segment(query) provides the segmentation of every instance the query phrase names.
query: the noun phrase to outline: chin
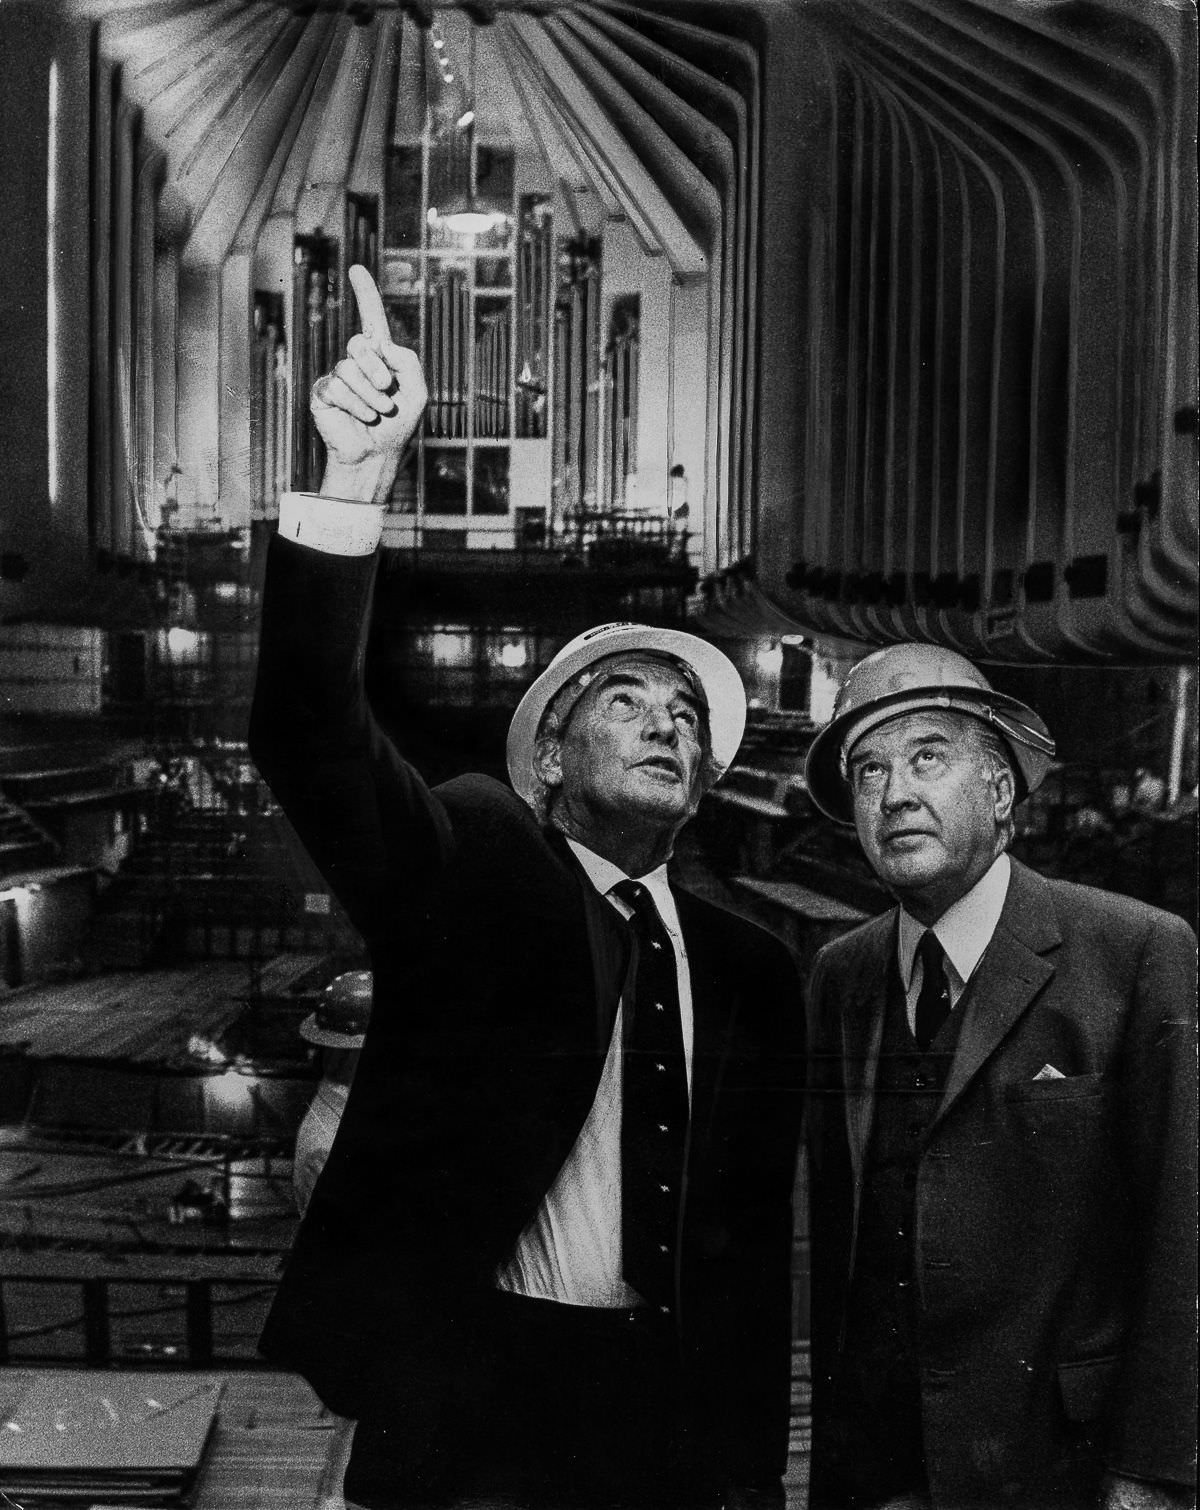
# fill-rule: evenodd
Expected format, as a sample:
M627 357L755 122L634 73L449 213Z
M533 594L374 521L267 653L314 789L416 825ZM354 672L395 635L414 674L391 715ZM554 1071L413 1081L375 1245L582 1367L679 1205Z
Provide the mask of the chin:
M630 805L631 811L642 817L652 818L660 822L671 823L680 823L691 815L686 801L681 793L664 793L657 797L651 796L642 796Z
M910 891L937 883L940 878L939 868L925 859L915 856L903 856L881 857L874 867L882 882L891 889L898 891Z
M684 816L689 810L689 795L683 783L652 776L631 782L625 789L626 799L631 809L669 813Z

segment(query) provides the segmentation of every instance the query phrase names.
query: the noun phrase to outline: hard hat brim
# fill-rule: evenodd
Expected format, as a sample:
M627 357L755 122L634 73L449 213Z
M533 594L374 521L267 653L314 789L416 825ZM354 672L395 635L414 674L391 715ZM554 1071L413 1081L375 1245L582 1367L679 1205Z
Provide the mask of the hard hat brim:
M746 719L746 697L740 674L730 659L713 644L687 632L638 624L603 625L567 646L526 691L513 716L507 738L507 766L512 787L535 811L543 787L533 768L533 760L539 727L552 698L573 678L593 663L617 654L642 653L669 657L687 665L699 680L707 703L713 761L722 773L731 764L743 737Z
M308 1042L324 1047L351 1049L361 1048L365 1041L365 1034L350 1034L340 1033L318 1026L315 1012L303 1019L299 1029L299 1035Z
M945 684L923 688L909 687L850 710L830 722L815 737L806 758L805 779L810 797L822 813L840 823L852 825L854 820L850 788L842 772L842 748L856 742L871 729L901 716L922 711L958 712L987 724L1004 742L1012 757L1017 783L1016 801L1021 801L1039 786L1053 763L1054 743L1045 722L1026 704L994 690L964 686L949 688Z

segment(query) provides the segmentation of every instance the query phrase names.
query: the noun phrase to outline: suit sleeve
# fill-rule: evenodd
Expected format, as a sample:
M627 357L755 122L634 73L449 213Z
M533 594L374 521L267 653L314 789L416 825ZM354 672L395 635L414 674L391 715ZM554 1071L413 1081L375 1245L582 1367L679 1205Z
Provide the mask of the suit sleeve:
M385 930L396 930L448 858L453 840L445 811L414 769L405 762L374 721L363 687L363 667L377 557L332 556L275 536L268 548L257 681L248 732L252 758L330 887L369 945Z
M738 1300L730 1312L732 1384L723 1414L728 1443L730 1504L783 1507L782 1476L786 1472L791 1414L793 1199L802 1113L805 1070L803 990L793 959L782 946L773 940L758 986L765 1036L758 1048L754 1096L758 1107L753 1123L760 1150L753 1175L738 1194L747 1209L731 1214L730 1227L738 1253L731 1267L739 1276L729 1287Z
M1127 1335L1107 1462L1110 1472L1176 1484L1194 1482L1196 1443L1196 1358L1197 1122L1195 937L1178 918L1157 913L1144 945L1124 1049L1121 1094L1122 1140L1129 1162L1129 1181L1136 1209L1129 1252L1133 1276L1132 1321Z

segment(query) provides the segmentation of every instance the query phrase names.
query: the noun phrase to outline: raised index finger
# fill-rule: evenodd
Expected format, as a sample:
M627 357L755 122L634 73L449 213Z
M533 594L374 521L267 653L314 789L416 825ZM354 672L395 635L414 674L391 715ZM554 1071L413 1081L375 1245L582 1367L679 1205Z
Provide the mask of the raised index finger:
M377 349L384 349L391 342L390 329L380 293L370 272L361 264L352 264L347 272L356 298L363 333Z

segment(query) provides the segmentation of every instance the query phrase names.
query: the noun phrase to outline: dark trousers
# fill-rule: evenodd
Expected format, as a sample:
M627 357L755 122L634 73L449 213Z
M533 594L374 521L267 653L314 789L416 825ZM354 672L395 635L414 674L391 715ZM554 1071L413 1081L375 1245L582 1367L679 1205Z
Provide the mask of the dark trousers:
M346 1497L372 1510L415 1510L477 1500L498 1500L545 1510L713 1510L720 1498L705 1481L701 1444L689 1437L674 1327L649 1309L611 1310L563 1305L496 1292L481 1330L468 1378L457 1381L429 1451L413 1453L402 1422L386 1413L359 1422L345 1486Z
M910 1305L911 1288L898 1288L891 1275L859 1274L855 1287L845 1349L833 1378L814 1388L812 1477L810 1487L810 1510L867 1510L907 1496L929 1492L924 1452L920 1377Z

